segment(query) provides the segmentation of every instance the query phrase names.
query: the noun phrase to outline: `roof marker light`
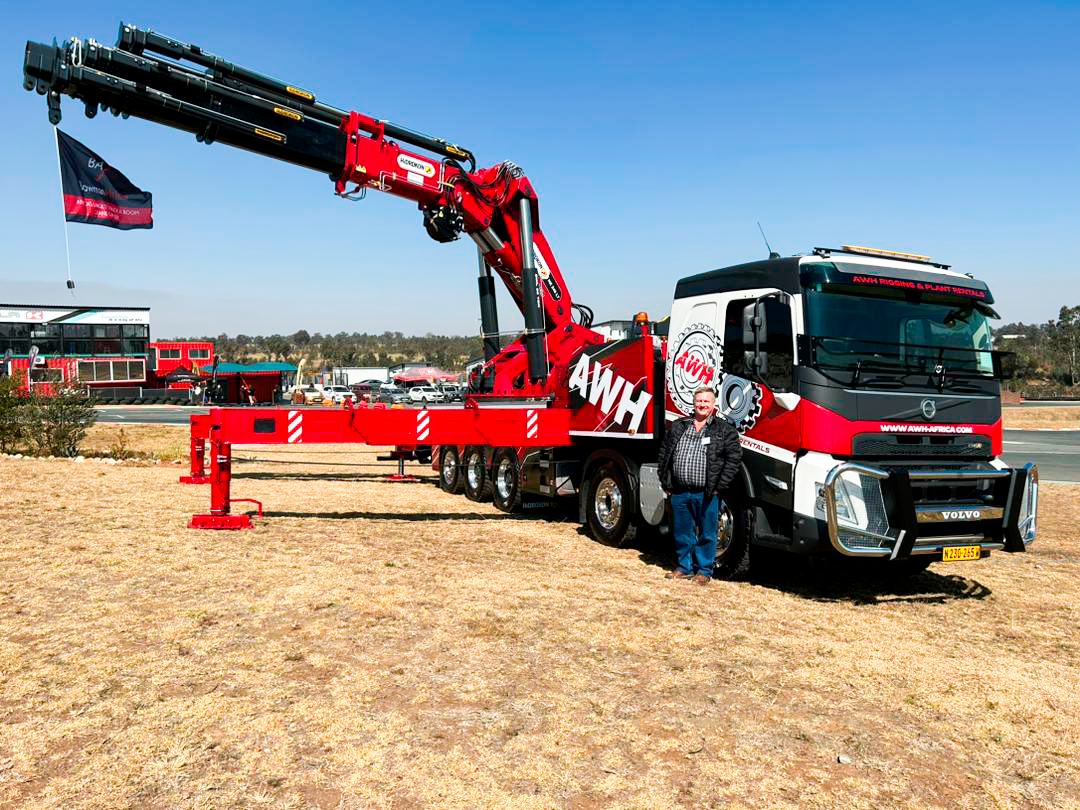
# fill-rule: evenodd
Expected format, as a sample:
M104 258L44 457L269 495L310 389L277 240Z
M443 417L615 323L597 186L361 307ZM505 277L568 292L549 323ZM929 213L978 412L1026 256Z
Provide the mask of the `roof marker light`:
M891 258L912 260L924 262L930 262L931 260L929 256L880 249L861 246L843 245L842 250L847 252Z

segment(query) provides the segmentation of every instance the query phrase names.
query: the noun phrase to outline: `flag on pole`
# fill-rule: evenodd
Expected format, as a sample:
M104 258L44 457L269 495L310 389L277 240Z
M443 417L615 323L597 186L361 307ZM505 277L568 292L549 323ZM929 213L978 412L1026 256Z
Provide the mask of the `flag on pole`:
M65 217L67 221L102 225L119 229L152 228L152 194L136 187L121 173L84 145L57 129L57 135Z

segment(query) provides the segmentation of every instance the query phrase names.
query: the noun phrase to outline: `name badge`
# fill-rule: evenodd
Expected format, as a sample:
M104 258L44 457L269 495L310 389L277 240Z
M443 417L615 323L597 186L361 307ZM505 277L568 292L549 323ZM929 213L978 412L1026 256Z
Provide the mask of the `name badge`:
M709 445L711 441L711 437L703 437L701 440L701 444L702 446Z

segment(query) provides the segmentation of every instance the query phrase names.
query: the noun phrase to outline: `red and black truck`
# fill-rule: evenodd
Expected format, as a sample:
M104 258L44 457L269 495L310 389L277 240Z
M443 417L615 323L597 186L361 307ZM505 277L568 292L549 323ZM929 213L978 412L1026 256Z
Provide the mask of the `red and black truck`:
M115 48L74 38L58 46L27 42L23 86L46 96L51 123L59 123L61 95L78 99L91 118L103 109L189 131L203 144L217 141L329 175L339 196L355 198L376 189L417 203L428 235L442 243L470 236L480 255L478 284L485 362L472 379L464 404L408 409L349 407L343 410L266 408L215 409L192 419L191 472L182 481L211 485L211 510L192 519L193 528L241 528L251 520L230 510L231 445L359 442L393 446L398 458L433 456L441 487L513 512L527 505L575 498L582 522L603 543L626 543L641 526L664 526L667 509L654 464L666 424L690 412L693 390L705 384L717 389L720 411L738 427L744 451L741 474L721 510L717 574L734 577L747 571L756 548L883 559L899 570L917 570L936 560L980 559L994 550L1021 552L1035 537L1038 478L1036 467L1010 468L1000 460L1002 436L999 381L1007 374L1008 356L991 348L992 295L984 283L921 256L847 246L741 264L678 280L666 335L659 335L642 312L630 337L612 342L591 329L592 311L574 300L540 225L539 198L523 170L508 161L480 169L471 150L386 121L333 107L296 85L268 77L152 31L122 24ZM524 332L501 346L494 286L500 280L524 315Z

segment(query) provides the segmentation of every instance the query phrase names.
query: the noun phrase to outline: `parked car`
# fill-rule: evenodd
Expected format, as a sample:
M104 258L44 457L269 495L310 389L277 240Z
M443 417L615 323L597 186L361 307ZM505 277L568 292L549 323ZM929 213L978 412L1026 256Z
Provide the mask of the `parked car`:
M323 387L323 397L332 401L336 404L342 403L345 399L356 400L356 395L349 387L342 385L327 385Z
M303 401L309 404L313 403L317 404L323 401L322 389L310 384L306 386L295 386L292 390L293 393L298 392L303 395Z
M417 403L445 402L446 398L442 392L433 386L429 385L418 385L409 389L408 394L410 401Z
M379 390L377 395L373 397L373 401L392 405L407 404L411 401L408 396L403 390L393 387L384 387Z
M464 393L461 387L454 383L441 383L438 387L443 394L446 401L462 401L464 398Z

